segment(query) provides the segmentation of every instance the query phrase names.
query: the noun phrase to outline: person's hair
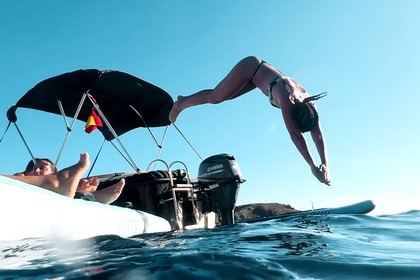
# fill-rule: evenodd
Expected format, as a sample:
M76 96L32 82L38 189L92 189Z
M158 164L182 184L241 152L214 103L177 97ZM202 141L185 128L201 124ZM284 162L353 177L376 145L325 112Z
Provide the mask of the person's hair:
M317 111L314 106L310 101L314 101L326 96L326 91L317 95L305 98L302 102L296 102L292 109L292 117L295 123L299 129L302 133L310 131L318 124L319 118Z
M39 158L34 158L34 159L29 161L25 169L25 172L28 172L33 170L35 163L35 162L39 160Z

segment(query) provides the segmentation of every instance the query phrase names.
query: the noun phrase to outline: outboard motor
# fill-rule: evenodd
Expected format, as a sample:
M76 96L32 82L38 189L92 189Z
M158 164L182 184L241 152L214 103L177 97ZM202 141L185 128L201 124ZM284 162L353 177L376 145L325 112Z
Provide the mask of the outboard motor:
M200 164L197 178L199 182L207 184L210 188L214 198L216 201L215 203L220 215L220 221L221 225L230 225L235 223L234 218L234 209L235 207L240 184L244 182L244 180L238 164L233 156L229 154L219 154L207 158Z

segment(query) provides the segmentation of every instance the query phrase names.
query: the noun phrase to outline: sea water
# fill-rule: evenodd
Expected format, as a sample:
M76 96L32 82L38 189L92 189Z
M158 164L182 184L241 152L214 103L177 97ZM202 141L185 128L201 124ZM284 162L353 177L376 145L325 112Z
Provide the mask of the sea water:
M115 236L100 236L88 239L69 242L34 239L23 240L16 242L1 242L0 279L420 279L420 211L415 210L395 215L380 216L358 215L337 215L292 217L252 223L244 223L208 230L193 230L142 235L126 238Z

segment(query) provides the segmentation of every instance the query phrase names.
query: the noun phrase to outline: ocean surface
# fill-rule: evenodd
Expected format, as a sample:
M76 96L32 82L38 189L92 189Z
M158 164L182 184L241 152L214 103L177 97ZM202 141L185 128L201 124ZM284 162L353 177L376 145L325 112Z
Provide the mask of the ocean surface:
M117 236L103 236L71 242L56 242L40 239L29 239L12 242L0 242L1 257L0 264L0 279L420 279L420 211L415 210L395 215L374 216L364 215L339 215L292 217L252 223L239 223L235 225L208 230L197 230L141 235L130 238L121 238Z

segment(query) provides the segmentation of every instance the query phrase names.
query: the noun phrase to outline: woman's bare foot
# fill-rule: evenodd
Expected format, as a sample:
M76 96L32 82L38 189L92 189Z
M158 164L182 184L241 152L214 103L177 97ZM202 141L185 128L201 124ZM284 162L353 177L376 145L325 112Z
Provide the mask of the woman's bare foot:
M109 204L115 201L120 195L125 185L125 179L123 178L118 182L113 185L97 191L93 192L94 198L95 196L96 201L106 204Z
M184 109L181 105L182 105L183 101L186 97L180 96L178 96L177 101L174 103L170 113L169 114L169 119L171 123L174 123L176 120L181 111Z

